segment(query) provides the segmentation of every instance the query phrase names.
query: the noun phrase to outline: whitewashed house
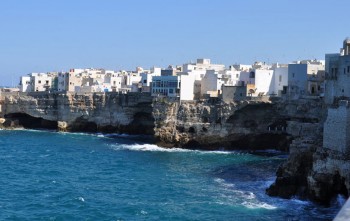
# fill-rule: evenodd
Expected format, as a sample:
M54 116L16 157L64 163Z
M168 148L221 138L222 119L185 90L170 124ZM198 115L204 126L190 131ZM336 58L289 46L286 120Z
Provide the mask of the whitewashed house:
M32 91L37 91L35 92L44 91L49 91L51 87L52 84L53 76L51 76L45 73L31 73L30 76L31 77Z
M273 90L271 95L280 96L282 96L282 94L286 94L288 85L288 66L286 67L275 67L274 70L274 83Z
M21 76L20 79L19 90L22 92L30 92L32 91L31 84L31 77L29 76Z

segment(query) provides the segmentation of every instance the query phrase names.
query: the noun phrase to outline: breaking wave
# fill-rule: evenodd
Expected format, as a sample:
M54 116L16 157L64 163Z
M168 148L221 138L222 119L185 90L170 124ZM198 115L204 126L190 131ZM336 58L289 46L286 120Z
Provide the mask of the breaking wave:
M244 155L247 153L242 153L234 151L212 151L198 150L194 150L178 148L165 148L152 144L114 144L116 145L112 145L112 148L116 150L125 150L136 151L155 152L186 152L190 153L207 154L229 154Z
M241 205L249 209L263 209L272 210L277 209L277 207L264 202L259 201L254 193L249 191L244 191L236 189L236 185L232 183L228 183L224 180L220 178L216 178L213 180L217 183L223 188L226 193L221 195L222 199L228 203L234 205L240 204ZM225 204L222 202L217 202L220 204Z

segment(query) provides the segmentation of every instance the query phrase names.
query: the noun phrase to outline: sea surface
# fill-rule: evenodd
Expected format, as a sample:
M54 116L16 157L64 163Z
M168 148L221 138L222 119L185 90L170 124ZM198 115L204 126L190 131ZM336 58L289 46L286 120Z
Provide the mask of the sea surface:
M163 149L146 142L144 137L117 135L57 133L56 132L19 130L12 131L0 130L0 220L171 220L304 220L332 220L344 201L340 196L335 200L329 209L310 202L296 199L287 200L265 196L265 189L273 182L278 165L286 159L286 155L275 153L257 155L241 152L227 152L217 151L211 152L176 149Z

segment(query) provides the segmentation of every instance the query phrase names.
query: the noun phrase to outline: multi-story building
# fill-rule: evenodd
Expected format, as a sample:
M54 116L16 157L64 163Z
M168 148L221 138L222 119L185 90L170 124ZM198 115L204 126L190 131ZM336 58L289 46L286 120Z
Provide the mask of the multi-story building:
M295 96L297 97L301 95L319 95L321 92L321 87L323 83L324 78L321 76L324 76L324 72L325 68L324 61L312 60L305 60L303 61L298 61L292 64L288 64L288 91L287 93L291 96Z
M325 80L325 101L327 104L331 104L339 98L346 99L350 99L350 39L348 38L343 41L343 46L341 49L340 53L334 54L326 54L325 59L326 57Z
M43 73L32 73L28 76L30 76L31 82L31 89L30 91L40 92L41 91L50 91L52 85L53 79L56 76Z
M180 86L181 88L180 80L180 76L156 76L152 77L152 90L151 92L152 96L158 96L179 97L180 95Z
M164 71L160 69L162 68L156 68L154 67L150 69L151 73L142 73L140 74L141 78L140 84L141 86L141 92L151 92L151 89L152 77L157 76L161 76L162 71Z
M57 80L58 78L57 82L58 81L57 85L57 89L59 92L63 92L68 90L68 77L69 73L65 72L60 72L59 74L58 72Z
M158 96L177 97L181 100L193 100L194 98L194 80L193 76L189 75L182 75L178 76L156 76L152 77L152 88L151 92L152 96Z

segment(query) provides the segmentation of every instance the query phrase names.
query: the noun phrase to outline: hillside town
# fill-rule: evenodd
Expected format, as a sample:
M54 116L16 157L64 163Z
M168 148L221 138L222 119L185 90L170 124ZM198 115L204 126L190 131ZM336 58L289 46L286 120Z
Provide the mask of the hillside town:
M297 99L301 96L313 96L322 97L327 89L329 94L340 96L350 90L344 87L341 91L334 91L334 86L341 85L346 81L338 81L334 84L339 72L349 73L350 66L343 67L343 62L339 62L344 56L349 54L350 39L346 39L340 53L332 54L326 54L325 60L303 60L292 62L288 64L268 64L264 62L256 62L251 65L235 64L228 67L222 64L213 64L210 59L198 59L194 62L174 66L170 65L166 68L153 67L148 70L138 66L135 71L116 71L90 68L86 69L71 69L67 72L31 73L25 76L20 77L20 83L17 90L21 92L73 92L77 93L106 92L116 92L123 93L134 92L149 93L156 97L175 97L182 101L190 101L209 98L220 98L226 102L238 101L256 97L277 97L286 96ZM326 88L325 80L328 80L330 87Z

